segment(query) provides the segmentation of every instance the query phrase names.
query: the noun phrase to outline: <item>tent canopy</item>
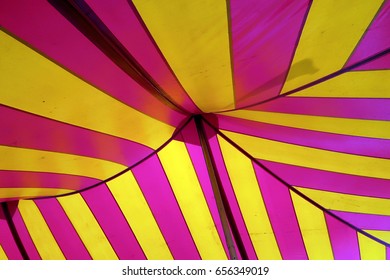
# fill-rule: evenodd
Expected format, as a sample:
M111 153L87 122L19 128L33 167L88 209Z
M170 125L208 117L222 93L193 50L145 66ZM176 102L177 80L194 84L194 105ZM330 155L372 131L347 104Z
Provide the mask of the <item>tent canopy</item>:
M390 1L228 0L165 1L123 0L25 0L9 1L1 0L0 19L0 229L0 259L390 259Z

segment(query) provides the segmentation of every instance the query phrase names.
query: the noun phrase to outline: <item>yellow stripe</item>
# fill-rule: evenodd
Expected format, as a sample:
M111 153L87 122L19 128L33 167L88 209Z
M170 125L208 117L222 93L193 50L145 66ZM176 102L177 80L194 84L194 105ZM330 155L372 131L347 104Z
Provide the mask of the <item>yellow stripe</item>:
M360 250L361 259L364 260L386 260L386 247L379 243L359 233L358 234L358 239Z
M192 163L184 143L173 140L171 143L158 153L161 162L185 219L202 259L226 259L227 257L222 244L218 233L212 218Z
M223 109L234 109L234 103L229 42L229 33L226 1L205 0L191 1L160 0L150 1L137 0L133 2L164 56L187 92L202 111L207 112Z
M74 191L74 190L69 189L43 188L20 188L14 187L16 188L0 188L0 197L1 199L8 198L18 198L18 199L35 197L50 196L59 195L67 193Z
M282 163L299 166L328 171L354 175L372 177L377 178L390 179L390 160L378 158L374 158L363 156L346 154L324 150L289 144L235 133L223 131L226 136L243 148L250 154L256 158Z
M117 260L118 258L107 238L93 215L93 214L80 194L73 194L75 195L57 198L65 212L78 234L93 259L98 259Z
M331 192L325 191L302 188L296 188L300 191L324 207L328 209L341 211L361 213L369 214L386 215L390 215L390 199L378 198L345 194Z
M290 191L295 210L304 242L305 246L309 259L314 260L334 260L332 248L326 223L325 219L324 214L321 210L315 207L302 198L296 194L294 192Z
M66 259L50 230L40 211L34 202L29 200L20 200L18 206L18 208L26 226L31 237L42 259L47 260L53 259L56 260L61 260Z
M8 258L6 254L1 245L0 246L0 260L8 260Z
M386 121L371 120L353 119L329 117L306 115L289 114L285 113L268 112L241 110L243 111L238 111L223 113L223 115L231 116L254 121L277 125L323 132L365 137L386 139L390 139L390 122Z
M374 230L364 230L368 233L380 239L381 240L386 242L390 244L390 231Z
M358 43L364 32L368 27L384 0L360 1L338 0L329 0L327 1L313 1L309 14L307 19L288 75L287 80L282 92L286 92L308 83L329 74L342 68Z
M141 113L98 90L27 47L0 30L0 52L2 56L0 63L0 84L1 90L0 103L52 119L127 139L155 148L159 146L170 137L175 128L154 119Z
M353 98L390 98L390 83L388 82L390 79L390 71L386 70L378 70L374 71L348 72L333 78L327 81L300 91L291 95L291 96L296 97L302 96L307 97L330 97Z
M281 255L275 237L267 212L258 183L251 161L247 157L243 156L240 152L225 141L219 137L219 141L228 173L231 181L247 228L257 255L259 259L281 259Z
M128 172L107 183L109 188L136 237L145 254L148 259L161 259L165 260L173 258L167 245L149 207L132 173Z
M47 172L82 176L99 179L105 179L125 169L126 166L105 160L69 154L47 151L36 150L21 148L2 146L0 146L0 158L7 159L0 161L0 170L30 171L35 172Z

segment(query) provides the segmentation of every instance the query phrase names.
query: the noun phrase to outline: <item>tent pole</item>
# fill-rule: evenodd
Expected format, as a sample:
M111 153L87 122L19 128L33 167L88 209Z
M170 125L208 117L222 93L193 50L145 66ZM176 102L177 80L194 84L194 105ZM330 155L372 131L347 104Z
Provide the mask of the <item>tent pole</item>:
M201 146L205 159L211 183L219 214L226 241L229 253L229 258L233 260L237 259L237 255L236 250L230 229L224 201L221 195L221 189L222 187L219 179L217 176L216 171L215 164L212 157L211 152L206 136L202 121L202 117L200 115L196 115L194 118L196 126L200 141Z

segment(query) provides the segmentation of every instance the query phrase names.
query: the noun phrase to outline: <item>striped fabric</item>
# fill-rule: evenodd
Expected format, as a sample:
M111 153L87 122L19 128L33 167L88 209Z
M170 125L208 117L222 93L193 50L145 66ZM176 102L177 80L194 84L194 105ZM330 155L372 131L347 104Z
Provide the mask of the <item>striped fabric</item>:
M333 260L385 260L390 258L390 0L355 1L347 0L316 1L214 0L183 1L101 0L1 1L0 22L0 259L188 260L208 259Z

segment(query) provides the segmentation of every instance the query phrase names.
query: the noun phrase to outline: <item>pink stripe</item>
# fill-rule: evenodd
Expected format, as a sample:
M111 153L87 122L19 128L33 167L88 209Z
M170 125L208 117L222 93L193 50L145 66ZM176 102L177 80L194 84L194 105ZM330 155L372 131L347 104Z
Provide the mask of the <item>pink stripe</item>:
M73 190L77 190L81 186L88 186L96 184L101 181L94 179L85 177L69 175L37 172L23 171L8 171L0 170L0 187L9 188L57 188Z
M0 244L4 251L7 256L8 259L13 260L21 260L23 259L21 254L17 246L13 237L10 229L7 222L2 208L0 208Z
M334 214L358 228L364 230L379 230L390 231L390 216L367 214L347 212L337 211L332 211Z
M286 113L302 115L323 116L343 118L376 120L390 120L390 116L388 110L390 106L390 100L382 98L326 98L304 97L283 97L274 101L251 107L250 110Z
M231 131L277 141L309 147L352 154L382 158L390 158L390 140L369 138L363 137L344 135L301 129L269 124L223 116L219 116L219 122L220 128Z
M284 180L291 185L314 189L334 192L357 195L384 198L390 198L390 194L389 181L384 179L380 179L358 176L344 174L313 169L278 163L264 161L260 161Z
M248 259L254 260L258 259L248 232L239 206L228 174L220 147L214 131L207 126L205 126L209 141L210 146L216 165L218 174L222 183L227 199L229 205L240 236L242 240L244 248L248 256Z
M126 104L127 104L143 112L152 117L173 125L177 125L184 119L183 115L165 106L134 81L124 72L119 68L57 11L46 1L42 0L32 2L28 0L23 0L19 1L10 1L3 5L0 11L0 25L55 61L59 64L73 72L95 86Z
M36 200L35 202L42 214L49 228L62 251L66 259L77 260L90 260L91 258L89 254L81 240L67 216L62 208L56 199L45 199L43 200Z
M390 1L387 1L383 6L379 14L378 14L361 41L355 50L352 56L348 62L346 66L349 66L357 62L361 61L390 47Z
M345 225L339 221L332 217L325 213L326 223L327 221L328 230L335 260L360 260L360 254L357 236L357 232L353 229Z
M163 89L171 97L182 106L192 113L198 113L200 112L185 92L174 75L159 51L152 38L140 22L136 15L131 7L132 2L124 0L100 1L94 0L86 0L90 6L116 37L121 42L140 64Z
M105 184L82 193L82 195L101 227L116 253L120 259L140 260L144 260L145 256L137 240L112 195ZM132 203L130 199L128 203Z
M226 254L229 255L225 237L222 226L221 221L215 199L213 189L211 185L205 160L203 154L202 148L200 145L199 137L197 133L197 129L193 121L187 125L181 133L185 143L191 159L193 165L197 175L204 195L215 225L219 234L219 237L225 249Z
M296 216L289 189L278 181L256 164L253 165L257 176L263 197L268 213L283 259L307 259L307 255Z
M236 98L236 106L242 106L252 104L271 97L276 96L279 92L285 80L296 44L310 1L304 0L297 1L285 0L276 2L272 1L258 0L248 1L230 0L233 60ZM291 67L299 68L303 67L310 72L316 71L316 69L309 60L299 62Z
M382 56L377 59L374 60L359 67L353 70L386 70L390 69L390 52L389 54Z
M6 116L6 120L1 125L3 133L0 139L0 144L10 146L27 148L73 154L112 161L127 165L131 165L153 152L150 148L134 142L109 135L85 129L56 121L28 113L6 107L0 106L0 115ZM28 123L28 129L25 128Z
M17 209L11 211L12 218L16 228L24 247L26 250L27 254L31 260L40 260L41 258L35 246L27 229L19 211L16 207L16 204L13 206Z
M188 228L169 183L167 179L158 157L155 155L136 167L132 170L148 203L151 210L169 247L174 258L175 259L199 259L200 257Z

